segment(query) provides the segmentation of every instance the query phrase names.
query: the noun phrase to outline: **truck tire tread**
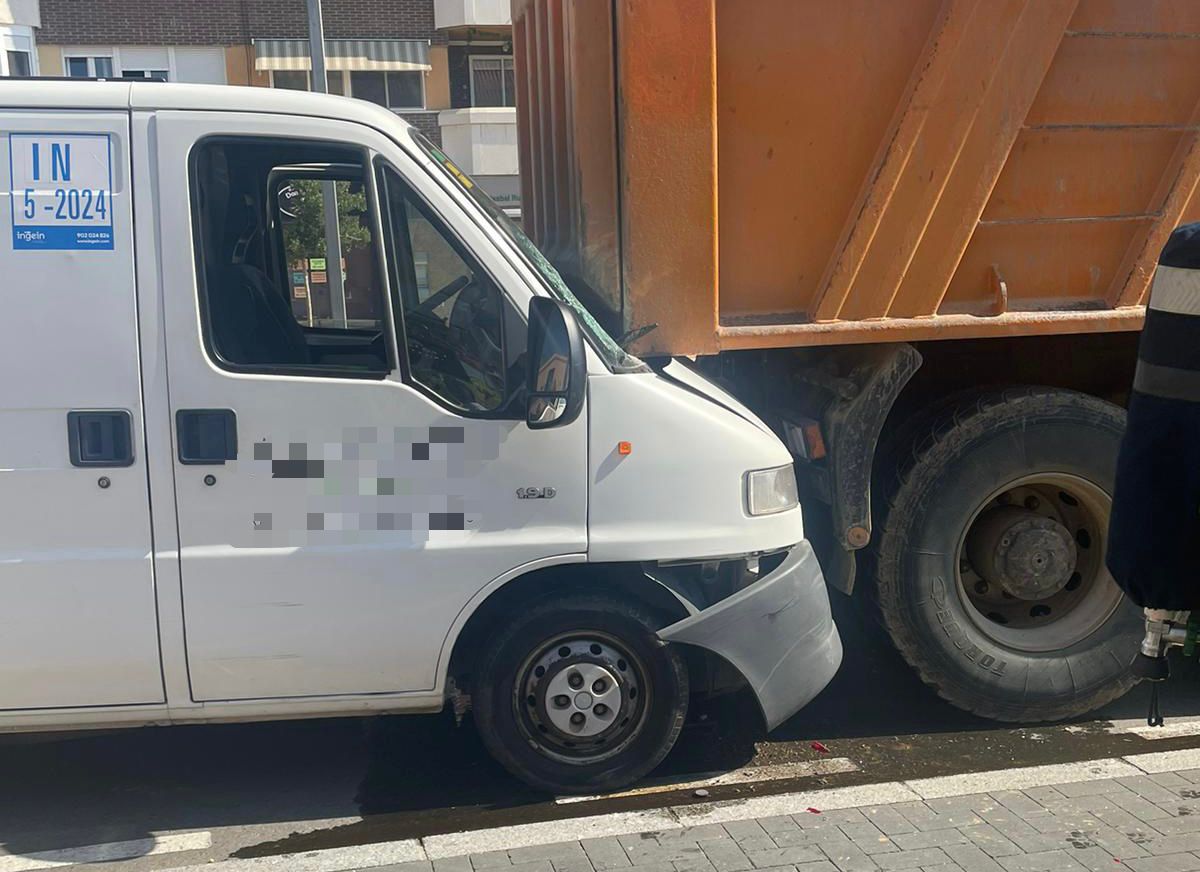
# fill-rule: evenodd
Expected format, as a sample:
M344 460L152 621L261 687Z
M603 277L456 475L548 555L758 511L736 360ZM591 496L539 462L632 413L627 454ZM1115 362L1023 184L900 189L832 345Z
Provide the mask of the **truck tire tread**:
M1102 419L1112 414L1104 402L1082 393L1046 387L1013 387L973 393L929 416L920 416L920 422L909 429L908 450L900 443L893 456L899 458L883 465L878 481L881 510L873 565L875 610L898 651L922 680L944 700L988 719L1013 722L1056 721L1083 714L1120 697L1134 684L1130 677L1092 692L1087 698L1052 706L995 701L978 694L969 698L948 688L945 675L928 653L928 648L900 616L905 605L900 588L902 574L900 567L906 545L898 523L918 509L920 496L955 455L960 444L983 432L994 412L1001 407L1040 409L1050 398ZM1073 689L1078 690L1077 677L1066 659L1061 664Z

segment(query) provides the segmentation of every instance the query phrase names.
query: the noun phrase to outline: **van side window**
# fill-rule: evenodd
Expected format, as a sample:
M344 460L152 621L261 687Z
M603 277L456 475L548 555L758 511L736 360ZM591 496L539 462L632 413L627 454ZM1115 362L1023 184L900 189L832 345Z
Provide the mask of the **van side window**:
M318 374L381 377L391 370L384 281L372 207L367 198L364 151L357 148L306 141L222 138L200 142L193 155L191 180L206 342L211 352L226 368L263 372L314 371Z
M523 341L513 342L508 337L524 336L514 309L486 273L470 262L424 203L414 197L395 171L387 166L381 170L381 185L389 244L389 263L399 292L410 378L456 408L477 414L499 413L513 405L513 396L523 388Z

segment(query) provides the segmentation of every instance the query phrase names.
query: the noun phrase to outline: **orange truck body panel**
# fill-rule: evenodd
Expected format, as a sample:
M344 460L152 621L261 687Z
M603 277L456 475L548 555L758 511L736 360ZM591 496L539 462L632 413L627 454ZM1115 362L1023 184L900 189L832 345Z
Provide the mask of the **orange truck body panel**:
M513 0L514 40L520 86L518 108L525 223L550 259L624 330L658 324L635 348L641 353L709 354L728 349L1128 330L1139 328L1157 253L1174 226L1200 217L1200 24L1200 2L1178 0Z

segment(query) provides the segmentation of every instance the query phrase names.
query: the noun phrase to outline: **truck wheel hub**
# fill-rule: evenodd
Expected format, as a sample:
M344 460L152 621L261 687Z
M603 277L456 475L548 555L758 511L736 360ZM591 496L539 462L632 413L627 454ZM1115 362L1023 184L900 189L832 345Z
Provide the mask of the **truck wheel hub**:
M1004 506L992 509L979 518L973 527L967 541L967 553L975 570L988 584L996 584L1013 597L1028 601L1037 601L1052 596L1065 588L1076 569L1077 547L1067 528L1057 521L1023 508Z

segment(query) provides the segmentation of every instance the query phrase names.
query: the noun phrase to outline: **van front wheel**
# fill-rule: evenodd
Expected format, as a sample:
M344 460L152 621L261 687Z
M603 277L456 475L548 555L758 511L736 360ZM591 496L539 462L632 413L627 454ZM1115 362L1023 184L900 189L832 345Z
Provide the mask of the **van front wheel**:
M506 625L483 656L472 693L475 718L486 748L505 768L533 787L555 793L602 792L630 784L656 766L671 749L682 727L688 704L688 673L678 650L656 639L657 621L638 605L601 595L573 595L535 603Z

